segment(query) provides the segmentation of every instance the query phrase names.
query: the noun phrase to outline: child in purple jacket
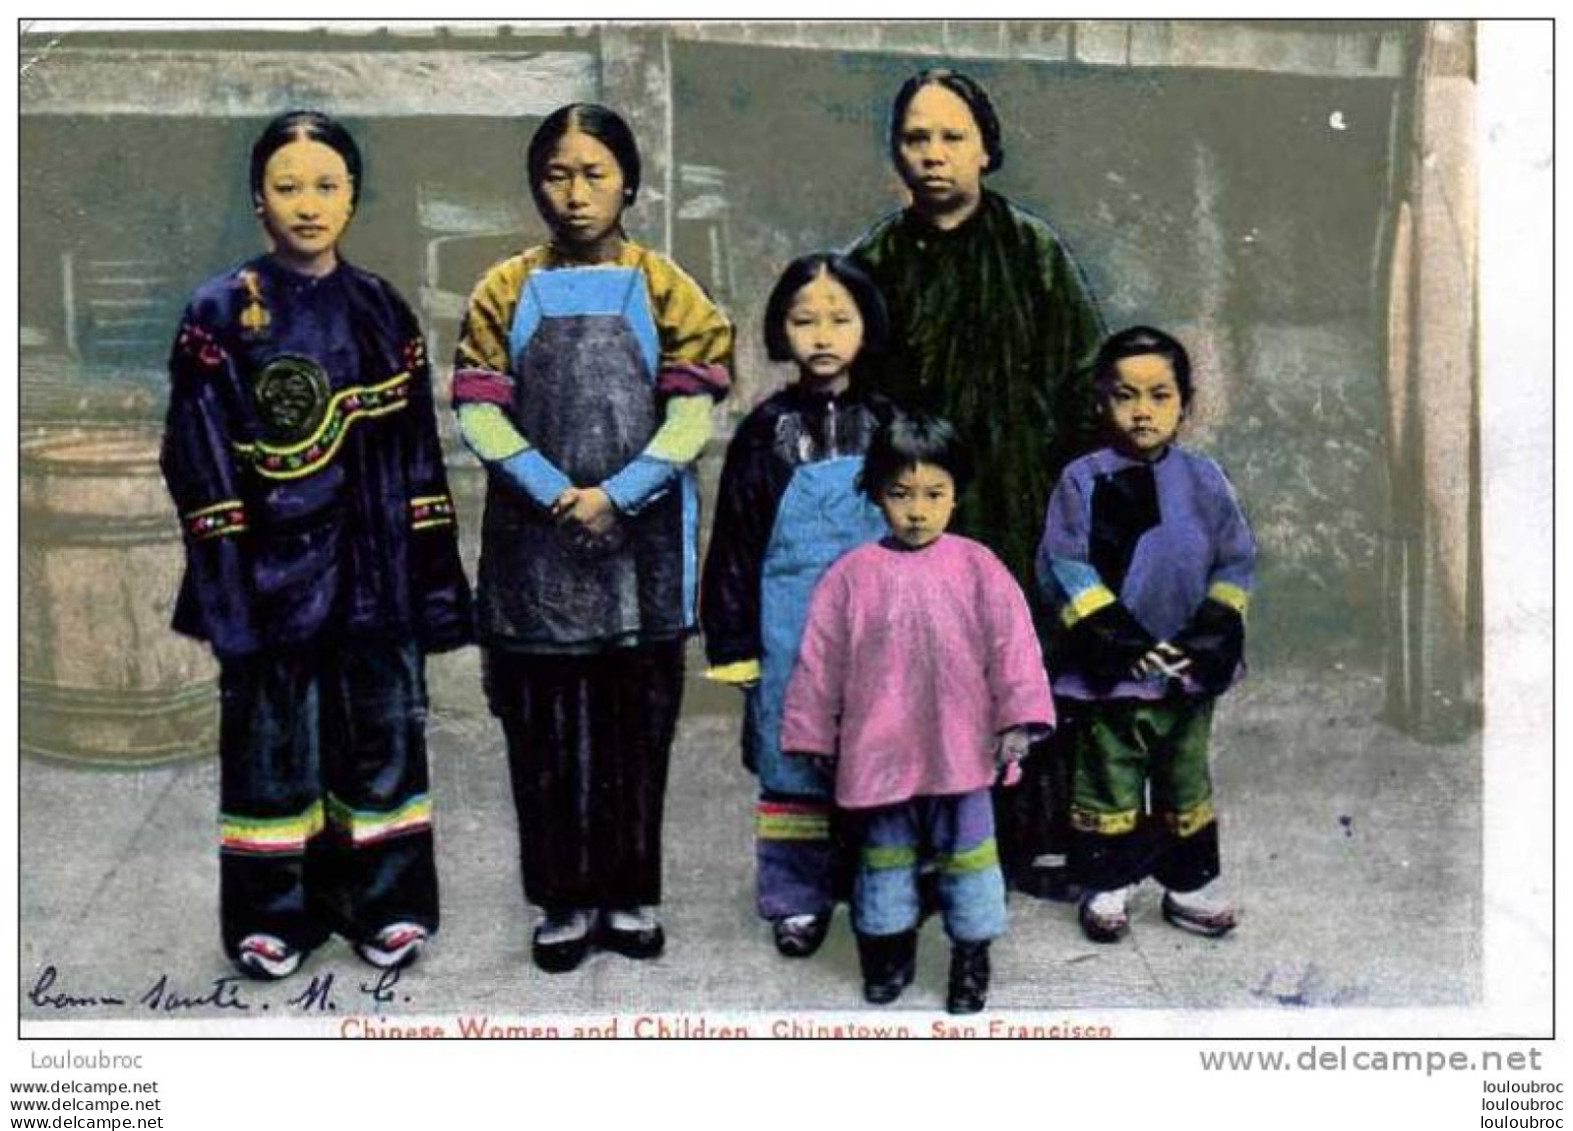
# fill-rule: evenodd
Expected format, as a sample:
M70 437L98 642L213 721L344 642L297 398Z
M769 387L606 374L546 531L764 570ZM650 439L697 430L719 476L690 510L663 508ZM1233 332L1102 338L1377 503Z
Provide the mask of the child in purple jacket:
M1161 331L1137 326L1110 337L1101 350L1094 370L1113 444L1069 464L1051 498L1038 559L1039 583L1063 630L1053 649L1054 692L1061 702L1077 703L1072 798L1072 865L1088 891L1079 910L1083 930L1092 941L1115 942L1129 930L1128 899L1134 885L1150 874L1164 887L1163 916L1177 927L1208 936L1224 935L1236 925L1236 911L1221 891L1218 832L1208 760L1213 701L1243 674L1244 618L1253 583L1255 544L1232 488L1217 463L1173 443L1192 398L1191 366L1182 344Z
M990 788L1001 765L1012 770L1033 737L1051 728L1055 714L1026 599L1004 565L983 545L945 532L968 471L958 435L945 420L905 417L881 426L870 442L859 486L882 510L891 534L847 553L832 566L814 591L798 661L785 701L781 749L824 759L834 774L836 803L853 818L860 847L852 909L867 1002L888 1005L913 981L920 910L918 871L926 856L937 866L939 898L952 949L947 1007L951 1013L973 1013L984 1007L990 975L989 945L1005 928L1005 896L994 833Z

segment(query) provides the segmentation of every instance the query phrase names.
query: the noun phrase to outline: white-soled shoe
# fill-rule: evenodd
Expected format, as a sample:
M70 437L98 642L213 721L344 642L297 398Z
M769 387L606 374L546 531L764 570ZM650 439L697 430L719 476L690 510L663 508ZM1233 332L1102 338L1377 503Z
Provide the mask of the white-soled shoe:
M426 928L418 924L402 921L384 926L371 940L357 943L355 949L358 955L372 966L383 969L401 968L412 964L419 956L430 937Z
M303 959L303 952L273 935L257 933L246 936L238 945L235 962L242 972L255 979L269 981L286 978L297 970Z
M1223 889L1220 881L1216 879L1199 889L1185 893L1166 891L1162 901L1162 912L1165 919L1180 929L1208 937L1219 937L1228 933L1238 925L1238 911Z

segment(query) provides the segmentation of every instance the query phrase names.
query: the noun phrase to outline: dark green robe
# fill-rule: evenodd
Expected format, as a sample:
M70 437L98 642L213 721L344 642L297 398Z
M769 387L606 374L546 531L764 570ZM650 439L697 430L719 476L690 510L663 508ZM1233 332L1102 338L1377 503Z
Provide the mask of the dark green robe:
M887 352L860 370L865 386L886 394L905 409L939 414L954 422L968 442L976 470L972 483L961 495L954 530L985 543L999 554L1028 593L1034 592L1033 563L1049 496L1063 465L1093 446L1098 434L1097 405L1089 370L1104 333L1104 323L1077 264L1047 223L987 191L977 212L954 231L938 231L907 210L883 219L859 240L851 253L879 284L891 311L891 340Z

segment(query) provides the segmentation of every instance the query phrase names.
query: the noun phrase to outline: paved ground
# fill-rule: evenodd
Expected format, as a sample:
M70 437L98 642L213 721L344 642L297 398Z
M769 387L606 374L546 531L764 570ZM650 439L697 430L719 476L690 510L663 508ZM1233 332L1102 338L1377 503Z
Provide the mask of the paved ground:
M1219 943L1183 935L1162 922L1150 888L1136 900L1132 939L1113 947L1084 941L1068 907L1013 896L1010 935L996 946L995 1008L1052 1013L1085 1008L1262 1009L1465 1005L1479 1000L1481 975L1480 768L1478 743L1424 747L1374 722L1381 687L1369 673L1258 671L1219 711L1215 751L1226 866L1246 915L1238 934ZM445 925L436 945L379 1010L388 1017L494 1011L517 1015L666 1011L850 1011L862 1009L853 945L842 915L822 956L807 963L779 959L752 910L751 781L737 762L732 692L693 680L675 751L667 830L669 954L648 965L600 954L571 976L543 976L527 961L531 916L520 896L501 735L481 708L475 652L433 660L432 757ZM201 1000L229 971L217 945L216 762L206 759L140 772L85 770L25 760L21 767L21 1020L146 1019L160 1014L136 1000L151 989ZM366 969L337 941L315 954L287 991L241 987L250 1011L198 1003L175 1014L224 1021L228 1031L301 1010L286 1001L318 975L334 974L336 1002L345 1011L365 1008ZM897 1009L934 1010L942 1001L946 944L935 922L924 936L918 983ZM48 966L58 970L54 985L27 998ZM70 999L121 997L127 1004L57 1004Z

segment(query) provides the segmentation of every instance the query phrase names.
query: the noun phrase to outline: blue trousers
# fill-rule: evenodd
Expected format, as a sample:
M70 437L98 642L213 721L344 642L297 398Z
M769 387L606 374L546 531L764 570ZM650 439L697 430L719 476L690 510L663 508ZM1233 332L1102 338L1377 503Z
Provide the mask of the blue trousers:
M921 918L918 872L927 864L936 869L939 901L947 935L955 942L986 941L1003 935L1006 924L1005 891L994 833L993 808L989 789L953 796L921 797L893 806L855 812L860 846L853 898L853 926L860 935L893 935L916 928Z

